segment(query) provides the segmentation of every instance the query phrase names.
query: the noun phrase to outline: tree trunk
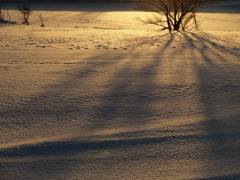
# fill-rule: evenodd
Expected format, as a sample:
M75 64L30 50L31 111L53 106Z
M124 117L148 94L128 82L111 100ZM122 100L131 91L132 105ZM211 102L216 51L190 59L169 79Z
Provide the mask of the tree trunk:
M172 31L171 22L170 21L169 12L166 13L167 23L169 31Z

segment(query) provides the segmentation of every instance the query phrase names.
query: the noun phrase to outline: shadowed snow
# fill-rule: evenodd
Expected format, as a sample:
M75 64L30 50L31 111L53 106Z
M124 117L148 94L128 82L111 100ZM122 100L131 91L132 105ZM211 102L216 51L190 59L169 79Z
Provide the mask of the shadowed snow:
M121 179L238 179L240 162L239 104L240 100L240 57L238 44L240 40L238 14L217 14L213 16L209 13L199 15L211 17L204 22L202 27L204 31L192 32L172 32L158 31L158 26L144 25L133 18L144 14L140 12L128 11L122 12L118 11L110 12L101 11L83 12L51 11L43 12L46 27L41 27L37 15L40 11L36 11L30 22L30 27L17 24L0 24L0 129L0 176L7 179ZM17 21L18 14L12 11L13 17ZM225 23L233 25L227 27L223 25Z

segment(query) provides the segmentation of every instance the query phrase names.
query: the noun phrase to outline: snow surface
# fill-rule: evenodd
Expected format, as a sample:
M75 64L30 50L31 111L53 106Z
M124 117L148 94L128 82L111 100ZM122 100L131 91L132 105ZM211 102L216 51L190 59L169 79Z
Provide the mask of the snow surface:
M126 9L126 5L112 4L116 9L112 10L108 4L109 11L103 3L91 10L86 7L86 11L56 11L57 4L47 4L46 10L36 10L30 18L30 26L20 25L19 13L13 9L9 11L12 20L19 24L0 24L0 137L0 179L23 180L34 180L113 179L217 179L240 179L240 52L240 32L239 13L199 13L199 17L203 19L201 27L202 31L188 32L175 32L171 34L166 31L159 31L157 26L145 25L135 19L140 16L144 17L146 13ZM40 27L39 14L43 15L45 27ZM51 12L50 7L55 8Z

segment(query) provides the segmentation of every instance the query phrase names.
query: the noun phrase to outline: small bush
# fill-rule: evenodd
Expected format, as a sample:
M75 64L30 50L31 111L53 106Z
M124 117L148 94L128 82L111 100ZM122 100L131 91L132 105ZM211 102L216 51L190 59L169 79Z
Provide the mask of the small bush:
M19 10L22 14L23 15L21 23L24 24L29 25L29 21L28 21L31 14L33 14L33 9L32 9L30 4L26 2L25 3L19 4L17 8L18 8L18 12Z

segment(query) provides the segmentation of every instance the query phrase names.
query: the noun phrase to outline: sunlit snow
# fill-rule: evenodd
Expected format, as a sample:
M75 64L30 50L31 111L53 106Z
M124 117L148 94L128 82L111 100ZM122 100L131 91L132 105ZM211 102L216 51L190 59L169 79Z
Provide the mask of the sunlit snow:
M202 12L197 15L201 20L201 31L183 32L174 32L162 31L156 26L142 24L136 17L145 16L146 12L134 11L132 4L102 4L95 5L91 4L71 4L66 11L67 4L40 4L29 18L30 26L20 25L20 13L13 8L9 10L10 18L18 24L0 23L0 173L0 179L23 180L40 180L60 179L65 180L145 179L240 179L240 71L240 15L235 12ZM39 13L43 15L45 27L40 27Z

